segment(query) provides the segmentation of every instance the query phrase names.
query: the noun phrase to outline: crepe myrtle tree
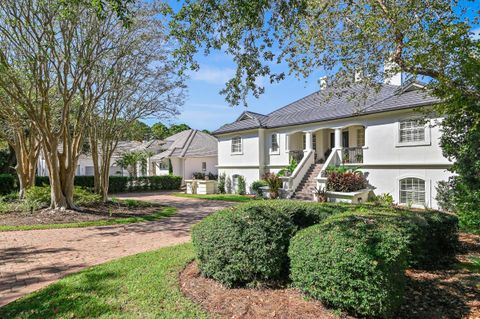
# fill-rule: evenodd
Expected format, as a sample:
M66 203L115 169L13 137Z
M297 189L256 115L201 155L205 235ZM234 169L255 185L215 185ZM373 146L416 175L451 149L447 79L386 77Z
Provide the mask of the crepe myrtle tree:
M35 126L22 111L22 109L17 105L0 89L0 138L6 142L14 153L16 161L15 170L18 178L19 188L19 198L23 199L27 189L35 185L35 179L37 164L41 149L40 146L40 140L37 132Z
M73 202L74 176L79 156L85 140L90 117L105 92L105 86L95 87L95 79L98 73L104 71L102 63L116 44L109 40L112 26L116 25L118 18L112 13L101 18L93 7L84 5L84 1L30 0L3 0L0 9L0 74L0 87L22 111L33 125L39 137L44 157L48 168L51 190L51 209L62 209L76 208Z
M103 199L107 200L110 169L111 160L120 139L131 137L135 135L135 130L143 132L142 127L150 128L138 119L152 117L165 119L178 114L178 108L183 101L184 78L178 75L178 71L172 60L171 45L167 39L163 21L158 16L164 6L159 2L155 1L150 3L141 3L131 6L131 22L126 29L120 20L112 26L108 36L114 47L100 62L106 72L98 72L92 81L95 87L105 87L105 92L99 100L90 117L89 138L93 161L95 182L95 191L102 195ZM145 140L138 135L136 139Z

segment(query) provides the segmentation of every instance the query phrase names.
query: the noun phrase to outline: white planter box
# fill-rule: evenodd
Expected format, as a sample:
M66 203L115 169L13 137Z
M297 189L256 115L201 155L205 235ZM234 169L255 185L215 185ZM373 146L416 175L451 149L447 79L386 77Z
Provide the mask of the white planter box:
M352 192L336 192L328 191L326 192L327 196L327 201L329 202L346 203L358 204L367 202L368 198L368 196L371 190L369 189L363 189L358 191Z
M258 188L261 190L262 196L263 198L268 199L270 198L270 194L269 190L270 190L268 186L263 186Z
M186 193L189 194L198 194L202 195L211 194L215 194L217 191L217 181L213 180L187 180L185 181L186 187Z

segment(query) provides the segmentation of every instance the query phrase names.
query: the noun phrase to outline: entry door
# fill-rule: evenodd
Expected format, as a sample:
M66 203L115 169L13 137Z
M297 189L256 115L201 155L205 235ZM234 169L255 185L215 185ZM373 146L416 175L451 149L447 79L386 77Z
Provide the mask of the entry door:
M343 133L342 131L342 144L344 148L348 148L349 146L349 133L348 131L344 131Z

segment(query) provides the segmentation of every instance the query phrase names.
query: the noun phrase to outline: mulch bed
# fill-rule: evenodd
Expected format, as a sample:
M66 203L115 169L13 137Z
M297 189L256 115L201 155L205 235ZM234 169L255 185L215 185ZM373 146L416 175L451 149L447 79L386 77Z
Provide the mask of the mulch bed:
M146 216L151 215L159 211L160 205L153 204L145 207L129 207L125 204L121 203L96 203L95 205L84 207L80 207L80 211L70 210L63 211L46 209L37 210L32 212L26 212L16 211L0 214L0 225L10 226L56 224L72 223L113 219Z
M267 318L306 318L328 319L333 318L355 318L324 307L320 302L306 299L298 290L290 288L272 289L227 289L214 280L206 278L200 275L196 262L191 262L180 275L180 286L183 293L212 315L231 319L242 318L262 319ZM480 318L480 274L460 266L456 266L449 269L431 271L407 270L408 283L404 303L394 318L450 319L465 318L476 319ZM470 256L480 256L480 236L463 234L459 237L462 246L457 258L461 262L466 262Z

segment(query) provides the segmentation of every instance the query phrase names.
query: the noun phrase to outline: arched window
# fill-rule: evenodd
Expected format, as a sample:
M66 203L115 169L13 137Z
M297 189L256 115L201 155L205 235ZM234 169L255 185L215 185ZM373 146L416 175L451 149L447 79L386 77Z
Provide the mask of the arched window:
M418 178L405 178L400 180L400 203L407 204L412 204L425 205L425 180Z

